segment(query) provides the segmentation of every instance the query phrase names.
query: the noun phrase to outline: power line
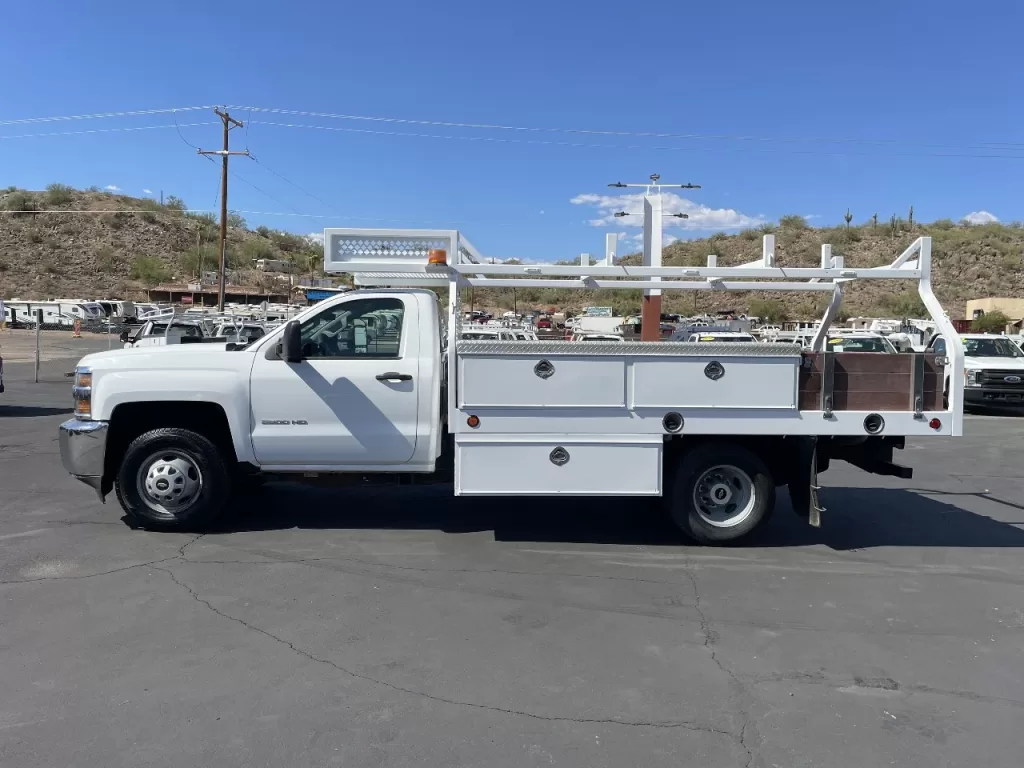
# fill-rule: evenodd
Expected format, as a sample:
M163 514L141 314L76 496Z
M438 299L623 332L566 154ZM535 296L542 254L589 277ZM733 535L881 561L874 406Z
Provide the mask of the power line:
M241 181L272 200L292 210L297 215L301 215L295 208L271 194L234 171L230 171L230 174L240 181Z
M312 124L281 123L270 121L252 121L252 123L279 127L309 129L360 134L473 142L551 146L581 148L647 150L692 152L721 151L828 156L885 157L926 157L1024 160L1024 154L1017 155L948 153L892 153L874 153L821 150L798 150L738 147L709 147L600 143L577 142L539 139L522 139L487 136L468 136L445 134L414 133L317 125Z
M141 131L159 129L180 128L177 123L170 124L93 129L87 129L75 131L68 131L14 135L0 135L0 140L47 137L79 135L104 133ZM182 124L180 127L189 127L214 125L218 123L210 121Z
M472 123L344 114L249 106L232 108L266 113L343 120L364 121L481 130L496 130L539 133L557 133L646 138L665 138L689 140L710 140L793 143L850 143L874 145L906 144L928 148L971 149L989 149L995 147L1024 147L1020 142L978 142L974 145L952 144L927 144L904 139L868 139L849 137L830 138L826 137L767 137L748 135L711 134L613 130L601 129L544 127L481 123Z
M984 141L969 143L922 143L907 139L842 137L776 137L739 134L711 134L656 131L636 131L587 128L513 125L496 123L461 122L350 114L256 106L233 106L225 108L269 114L291 115L327 119L417 125L475 130L493 130L532 133L556 133L619 137L654 138L687 140L774 143L811 143L858 144L879 146L892 145L909 145L934 149L994 149L1011 150L1024 149L1024 142ZM104 112L88 114L0 120L0 126L145 116L211 109L210 105ZM13 136L0 138L19 138L33 136L70 134L30 134L23 136ZM106 129L111 130L135 130L165 126L146 126L134 129Z
M319 202L329 210L334 210L334 206L328 203L304 187L282 175L262 162L254 155L250 154L251 158L260 166L265 170L302 192L311 198Z
M144 116L177 112L204 110L213 108L209 106L188 106L183 107L111 112L64 116L60 116L14 119L0 121L0 126L83 120Z

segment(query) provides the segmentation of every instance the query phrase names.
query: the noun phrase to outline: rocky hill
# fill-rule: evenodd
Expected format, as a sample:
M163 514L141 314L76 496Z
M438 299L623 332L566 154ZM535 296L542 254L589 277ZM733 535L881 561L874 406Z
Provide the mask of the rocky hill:
M184 202L172 196L164 203L55 184L40 193L14 189L0 190L0 292L4 297L41 298L64 296L139 298L147 286L168 281L191 281L199 272L216 268L218 226L212 215L186 213ZM759 257L763 233L775 233L778 264L793 266L818 266L821 245L826 242L852 266L885 265L921 234L933 237L934 289L952 316L962 317L965 300L989 296L1024 297L1024 224L970 224L941 220L925 224L898 221L813 229L799 216L784 216L777 225L673 243L665 249L666 265L704 265L708 254L718 254L720 265L738 264ZM247 284L258 285L270 279L251 269L252 259L289 259L302 275L319 274L323 248L304 237L261 227L250 230L242 219L233 215L229 232L229 263ZM761 310L754 314L784 315L792 319L818 314L825 298L812 294L756 294L713 292L666 294L663 311L688 314L722 309ZM514 299L510 290L474 291L475 306L493 308L554 306L572 311L591 304L612 305L623 314L639 311L639 292L626 290L593 294L553 289L519 289ZM879 281L852 286L844 303L846 313L885 316L921 314L912 283ZM623 258L626 263L639 263L638 253Z
M147 287L166 282L186 282L196 279L200 272L217 269L219 225L213 215L187 213L185 202L171 195L164 203L108 193L96 189L80 191L56 183L40 193L10 188L0 191L0 294L6 298L42 299L55 297L142 298ZM228 262L243 284L261 286L270 279L252 269L253 259L283 259L293 262L300 275L318 274L322 260L322 248L304 237L263 227L250 230L239 216L231 216L228 239Z

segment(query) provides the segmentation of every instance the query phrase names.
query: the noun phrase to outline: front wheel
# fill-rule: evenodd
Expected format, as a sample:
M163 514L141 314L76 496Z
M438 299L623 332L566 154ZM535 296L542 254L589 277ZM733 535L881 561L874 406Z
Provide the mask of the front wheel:
M682 459L671 484L670 512L674 521L683 533L701 543L708 544L735 541L745 536L770 517L775 505L774 481L763 461L755 454L743 446L724 444L706 444L689 451Z
M137 438L129 445L116 478L116 491L119 502L131 520L144 528L156 530L191 530L208 526L220 515L230 495L231 480L223 458L214 444L201 434L184 429L164 428L147 432Z

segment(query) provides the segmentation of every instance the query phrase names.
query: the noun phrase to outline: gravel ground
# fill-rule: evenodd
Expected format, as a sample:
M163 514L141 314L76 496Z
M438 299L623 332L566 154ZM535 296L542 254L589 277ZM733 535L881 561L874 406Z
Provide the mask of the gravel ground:
M69 411L68 385L30 385L16 369L0 406L0 766L417 766L862 766L1020 766L1024 700L1024 563L1024 484L1019 471L1024 419L970 416L965 439L912 443L902 457L918 471L911 482L869 476L840 463L824 476L824 528L812 530L793 516L783 496L763 537L743 548L707 549L684 544L648 504L617 500L454 500L446 488L325 491L277 484L237 507L227 528L201 536L148 533L128 528L113 500L105 506L60 468L55 429Z

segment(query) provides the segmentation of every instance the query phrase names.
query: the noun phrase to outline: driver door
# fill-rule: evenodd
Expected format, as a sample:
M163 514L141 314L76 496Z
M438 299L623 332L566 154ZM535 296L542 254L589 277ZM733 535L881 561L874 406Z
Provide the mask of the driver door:
M410 461L416 449L418 409L419 339L413 322L408 328L406 321L417 309L405 296L384 296L373 298L354 298L331 306L301 323L303 361L292 364L284 362L277 353L277 343L258 354L251 375L252 440L255 456L261 466L348 467L398 466Z

